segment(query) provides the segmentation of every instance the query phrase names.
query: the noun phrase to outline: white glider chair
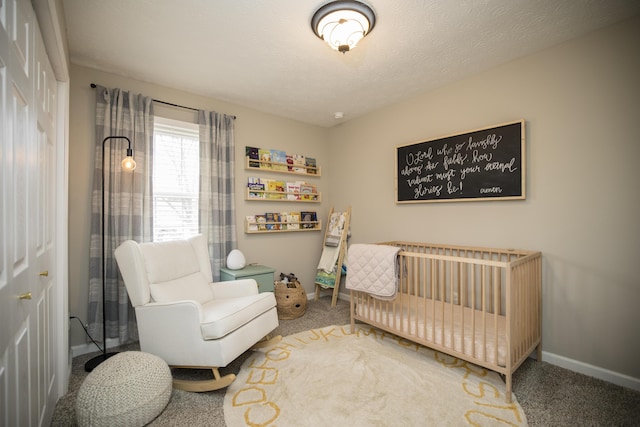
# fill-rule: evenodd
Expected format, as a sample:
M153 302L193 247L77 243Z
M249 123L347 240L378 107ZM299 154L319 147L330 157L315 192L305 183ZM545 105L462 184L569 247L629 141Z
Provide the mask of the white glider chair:
M174 388L200 392L220 389L234 382L235 375L231 373L221 378L218 368L226 366L251 347L266 345L265 338L279 325L275 298L272 292L259 293L256 280L248 279L213 283L207 241L202 234L188 239L165 242L144 243L140 244L131 240L126 241L115 250L115 257L129 296L136 313L141 351L159 356L171 367L181 368L212 369L214 378L207 380L173 380ZM273 337L269 342L274 342L282 337Z

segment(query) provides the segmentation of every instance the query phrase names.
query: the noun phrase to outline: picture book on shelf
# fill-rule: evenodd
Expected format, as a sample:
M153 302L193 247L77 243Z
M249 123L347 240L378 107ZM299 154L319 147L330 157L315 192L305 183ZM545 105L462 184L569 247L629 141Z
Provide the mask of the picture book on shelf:
M286 182L286 185L287 199L292 200L299 200L301 199L300 190L300 183L298 182Z
M249 167L259 167L260 165L261 164L257 161L253 162L250 160L259 160L260 157L259 152L259 148L255 147L245 146L246 152L246 156L250 159L249 163Z
M285 194L285 183L282 181L272 180L268 180L268 199L284 199L286 195Z
M258 231L258 225L256 219L256 217L252 215L248 215L250 216L246 216L247 225L247 229L250 231Z
M288 228L288 213L286 212L281 212L277 215L279 215L280 229L283 230L287 230Z
M267 149L259 149L260 164L260 168L271 168L271 151Z
M299 173L306 173L305 162L305 155L295 154L293 156L293 171Z
M292 212L287 215L287 223L288 229L292 230L295 229L299 229L300 227L300 213L296 212Z
M316 159L311 157L306 157L305 163L308 168L307 169L307 173L312 174L317 174L316 163Z
M282 217L280 213L274 212L273 215L274 222L276 223L275 225L275 229L280 230L278 229L283 229L282 224Z
M266 216L263 214L256 214L255 216L256 222L258 226L258 230L261 231L265 231L267 230L266 225Z
M289 154L286 155L287 171L292 172L293 170L293 156Z
M285 171L287 170L286 161L286 155L285 151L274 149L270 150L271 154L272 168L274 170Z
M265 187L263 183L261 183L259 178L250 177L248 180L249 198L265 198Z
M280 219L279 221L280 215L277 213L267 212L266 214L265 212L266 225L266 229L269 230L279 230L281 229L280 225Z
M300 185L301 200L317 200L316 188L315 185L310 184L306 183L304 183Z
M300 213L301 217L301 223L302 227L300 228L311 229L316 228L318 224L317 223L317 214L318 213L314 212L305 211Z

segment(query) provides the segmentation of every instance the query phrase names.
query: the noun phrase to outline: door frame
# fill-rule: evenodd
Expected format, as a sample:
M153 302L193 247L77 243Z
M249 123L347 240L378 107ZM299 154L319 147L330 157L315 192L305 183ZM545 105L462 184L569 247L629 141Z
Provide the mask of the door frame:
M67 393L71 367L71 361L69 343L68 284L68 187L69 117L70 77L64 18L61 3L54 0L32 0L32 4L44 43L57 83L56 150L57 173L56 180L58 186L55 196L56 223L55 228L55 282L57 286L54 293L56 311L54 318L54 326L55 336L51 337L56 362L55 369L56 384L54 386L57 399Z

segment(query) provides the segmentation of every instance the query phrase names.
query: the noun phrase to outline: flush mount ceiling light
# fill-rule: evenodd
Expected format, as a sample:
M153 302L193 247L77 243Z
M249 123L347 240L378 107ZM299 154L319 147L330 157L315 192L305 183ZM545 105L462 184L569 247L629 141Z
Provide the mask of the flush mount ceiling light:
M333 1L319 8L312 17L311 24L312 29L317 36L325 41L332 48L344 54L355 47L359 41L369 33L373 28L375 24L375 15L372 9L365 4L358 1Z

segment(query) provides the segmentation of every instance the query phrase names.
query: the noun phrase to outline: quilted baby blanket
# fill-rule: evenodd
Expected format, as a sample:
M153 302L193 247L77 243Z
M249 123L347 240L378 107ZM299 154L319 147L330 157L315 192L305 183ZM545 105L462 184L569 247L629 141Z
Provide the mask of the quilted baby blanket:
M349 247L348 260L348 273L346 279L346 288L352 290L367 292L373 296L383 299L392 299L396 297L398 278L398 268L397 255L400 250L399 247L385 245L369 244L353 244Z

